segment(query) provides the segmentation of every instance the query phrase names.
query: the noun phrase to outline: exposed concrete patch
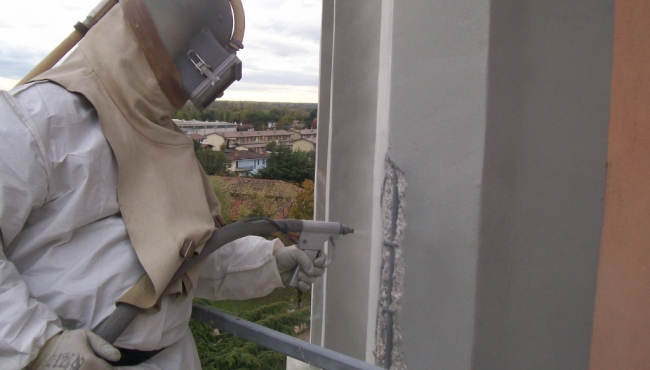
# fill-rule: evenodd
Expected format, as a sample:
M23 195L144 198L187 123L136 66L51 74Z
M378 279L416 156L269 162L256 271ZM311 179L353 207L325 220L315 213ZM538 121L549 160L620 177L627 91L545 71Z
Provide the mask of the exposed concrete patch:
M384 241L382 247L382 261L381 274L377 321L375 359L378 366L395 370L407 369L406 359L403 350L403 344L402 329L400 323L400 315L404 276L405 271L402 242L407 225L404 216L404 196L406 185L404 174L387 156L385 166L386 177L384 181L382 195L382 222Z

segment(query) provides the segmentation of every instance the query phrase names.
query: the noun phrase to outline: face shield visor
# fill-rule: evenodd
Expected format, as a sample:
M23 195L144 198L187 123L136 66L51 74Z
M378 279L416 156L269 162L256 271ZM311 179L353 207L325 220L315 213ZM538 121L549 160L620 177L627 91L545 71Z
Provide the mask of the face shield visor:
M236 53L230 46L224 47L220 45L210 30L205 28L197 33L184 52L175 59L175 63L180 71L183 88L189 95L191 101L199 111L203 110L222 94L233 82L242 79L242 64Z
M183 88L189 96L191 101L199 111L203 111L233 83L242 78L242 63L235 53L242 48L245 23L241 0L144 0L161 39L169 54L173 59L180 73Z

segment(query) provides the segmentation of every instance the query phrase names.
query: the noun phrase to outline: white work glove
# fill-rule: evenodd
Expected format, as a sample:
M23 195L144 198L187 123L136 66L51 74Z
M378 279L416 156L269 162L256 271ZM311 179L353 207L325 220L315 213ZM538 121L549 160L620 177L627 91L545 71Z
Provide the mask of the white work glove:
M323 253L312 262L306 254L301 250L294 246L274 249L274 254L282 282L285 286L289 285L294 268L299 265L300 269L298 276L298 288L304 292L310 289L311 285L321 276L324 274L325 270L324 266L328 257Z
M36 359L27 368L31 370L110 370L115 368L102 359L110 361L118 361L121 356L120 352L110 344L97 335L86 329L79 329L77 330L63 331L46 342Z

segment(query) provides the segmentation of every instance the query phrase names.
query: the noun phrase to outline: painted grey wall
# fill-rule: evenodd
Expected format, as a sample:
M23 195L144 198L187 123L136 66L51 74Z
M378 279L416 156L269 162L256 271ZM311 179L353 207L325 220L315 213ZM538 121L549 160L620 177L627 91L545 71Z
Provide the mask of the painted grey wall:
M406 175L406 216L408 225L403 245L406 267L402 319L405 354L410 369L470 369L474 326L476 271L484 144L487 79L489 0L447 0L439 1L417 0L396 0L394 4L390 143L389 156Z
M614 12L614 0L520 1L493 0L491 4L490 59L486 144L482 202L476 334L474 353L474 369L588 369L593 312L605 190Z
M356 0L352 1L335 1L333 30L322 29L324 33L333 32L332 66L330 82L321 80L321 86L331 84L331 112L329 124L329 159L326 186L326 218L355 227L355 233L341 238L337 242L336 261L328 270L325 282L327 286L324 302L325 328L323 344L327 347L365 360L367 348L367 332L375 329L368 327L368 314L371 244L369 235L371 228L370 210L373 206L372 194L374 150L376 122L380 16L381 2L374 0ZM319 157L319 167L323 162L324 158ZM320 105L319 110L328 109ZM323 183L318 179L319 187Z
M377 209L370 193L384 180L371 170L386 153L406 175L406 236L403 244L406 269L401 315L406 361L410 369L587 369L599 244L602 223L613 31L613 0L491 0L328 0L323 4L334 4L333 20L322 31L333 34L333 48L323 47L322 57L333 61L330 77L321 74L321 88L331 86L329 108L328 158L320 154L317 184L326 183L325 195L317 194L317 213L357 227L354 237L342 239L335 264L329 268L323 288L324 346L364 359L373 348L371 307L377 298L368 292L378 281L371 259L381 245L368 243L378 230L370 215ZM388 150L376 144L383 133L385 118L376 112L388 111ZM389 67L387 85L379 66ZM389 107L377 106L388 93Z

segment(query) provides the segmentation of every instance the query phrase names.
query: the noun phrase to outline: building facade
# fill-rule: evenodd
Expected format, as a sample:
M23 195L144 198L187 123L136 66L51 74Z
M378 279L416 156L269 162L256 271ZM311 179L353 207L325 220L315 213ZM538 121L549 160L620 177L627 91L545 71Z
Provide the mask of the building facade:
M217 122L195 121L197 120L188 121L173 119L173 122L187 134L197 134L205 136L212 133L217 133L236 132L238 127L236 123L221 122Z
M231 163L230 170L238 176L243 176L256 174L259 169L266 167L267 156L262 154L254 153L256 152L234 150L234 151L226 153L226 156Z

